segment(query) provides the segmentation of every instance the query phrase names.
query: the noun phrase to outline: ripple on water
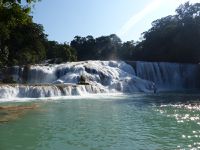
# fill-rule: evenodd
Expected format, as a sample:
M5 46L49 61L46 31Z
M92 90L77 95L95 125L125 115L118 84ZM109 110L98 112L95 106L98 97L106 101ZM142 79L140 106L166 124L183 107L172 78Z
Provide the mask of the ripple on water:
M0 149L10 149L21 150L22 148L27 149L47 150L62 149L84 150L88 149L105 150L113 149L118 150L147 149L151 150L160 149L199 149L200 145L200 124L198 124L200 116L199 102L189 103L190 102L171 104L175 95L160 95L162 96L153 95L135 94L126 96L120 95L107 97L103 96L92 98L71 98L53 101L50 100L38 102L40 108L29 111L19 119L0 125ZM168 99L172 101L168 104L162 105L159 103L163 103L163 99Z
M178 125L182 130L179 131L182 139L187 145L188 148L191 149L200 149L200 106L200 102L195 102L191 103L187 103L183 104L184 103L176 104L168 104L157 106L155 106L155 110L161 114L162 115L167 117L168 118L175 119L177 123L177 127ZM185 149L185 146L183 145L178 145L177 148L180 149Z

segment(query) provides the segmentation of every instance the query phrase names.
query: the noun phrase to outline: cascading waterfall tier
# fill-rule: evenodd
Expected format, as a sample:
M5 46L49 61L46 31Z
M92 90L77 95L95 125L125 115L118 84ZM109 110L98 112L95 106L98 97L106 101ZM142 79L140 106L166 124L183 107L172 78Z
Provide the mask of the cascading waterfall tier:
M160 62L147 62L137 61L135 62L126 62L129 64L134 68L136 76L140 78L154 82L159 90L174 90L193 89L199 89L200 87L200 82L199 78L200 74L200 68L199 64L180 64L176 63Z
M6 73L0 72L0 78L4 78L7 76L11 76L13 80L15 80L17 84L4 84L0 85L0 98L31 97L29 98L48 97L62 96L75 95L82 95L94 93L100 93L121 92L125 93L140 92L154 92L156 87L157 91L166 90L198 89L200 89L200 83L199 79L200 73L200 69L199 65L187 64L169 63L159 62L149 62L133 61L129 62L117 61L81 61L79 62L72 62L61 64L42 64L19 67L20 66L15 66L7 69ZM84 77L86 84L82 85L79 85L80 80Z
M12 86L10 85L0 85L0 98L13 97L45 97L75 95L82 95L90 93L131 92L153 92L153 82L139 78L136 75L135 71L132 66L122 61L82 61L80 62L71 62L57 65L43 64L37 65L33 65L22 67L16 66L8 69L8 73L19 85L17 84ZM81 77L84 77L88 85L77 85L80 81ZM23 85L22 83L25 83L29 85Z
M23 97L31 98L50 97L70 96L77 95L93 94L98 93L104 93L107 92L103 89L99 89L98 87L89 85L74 85L60 84L48 85L43 84L39 85L40 84L34 85L30 85L12 84L9 84L5 85L0 85L0 97L1 99L18 98L25 98Z

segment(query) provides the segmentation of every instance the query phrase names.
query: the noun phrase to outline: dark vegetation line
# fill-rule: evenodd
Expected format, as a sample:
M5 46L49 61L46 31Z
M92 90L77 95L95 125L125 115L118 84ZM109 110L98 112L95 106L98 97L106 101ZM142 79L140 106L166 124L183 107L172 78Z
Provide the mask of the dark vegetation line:
M133 41L122 42L117 35L113 34L96 38L92 36L83 37L77 36L72 40L70 44L63 43L59 43L55 41L49 41L45 33L42 25L34 23L32 17L30 15L31 7L38 0L28 0L22 4L20 0L0 0L0 67L3 68L3 66L22 65L40 63L47 59L51 59L52 63L59 63L68 61L91 60L132 60L155 61L180 62L183 63L200 63L200 3L192 4L188 2L183 5L180 5L176 10L176 14L172 16L172 15L156 20L152 23L152 27L147 31L142 34L143 40L135 42Z

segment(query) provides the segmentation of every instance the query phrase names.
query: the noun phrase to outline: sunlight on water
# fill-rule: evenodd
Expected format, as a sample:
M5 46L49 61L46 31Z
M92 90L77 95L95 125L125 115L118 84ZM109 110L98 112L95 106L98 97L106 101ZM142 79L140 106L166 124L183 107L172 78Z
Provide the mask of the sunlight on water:
M173 118L176 120L177 124L180 128L183 127L188 129L186 131L185 129L182 133L181 137L184 142L187 143L187 147L190 149L200 149L200 108L200 102L188 102L185 104L172 104L162 105L160 106L155 110L166 116L169 118ZM177 148L183 149L186 148L182 145L178 145Z

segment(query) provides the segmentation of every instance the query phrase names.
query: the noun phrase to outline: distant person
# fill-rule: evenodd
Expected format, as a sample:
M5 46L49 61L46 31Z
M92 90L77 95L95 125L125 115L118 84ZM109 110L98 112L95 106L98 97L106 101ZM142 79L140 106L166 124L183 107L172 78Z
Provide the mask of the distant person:
M154 94L157 93L157 88L154 82L153 85L153 90Z

